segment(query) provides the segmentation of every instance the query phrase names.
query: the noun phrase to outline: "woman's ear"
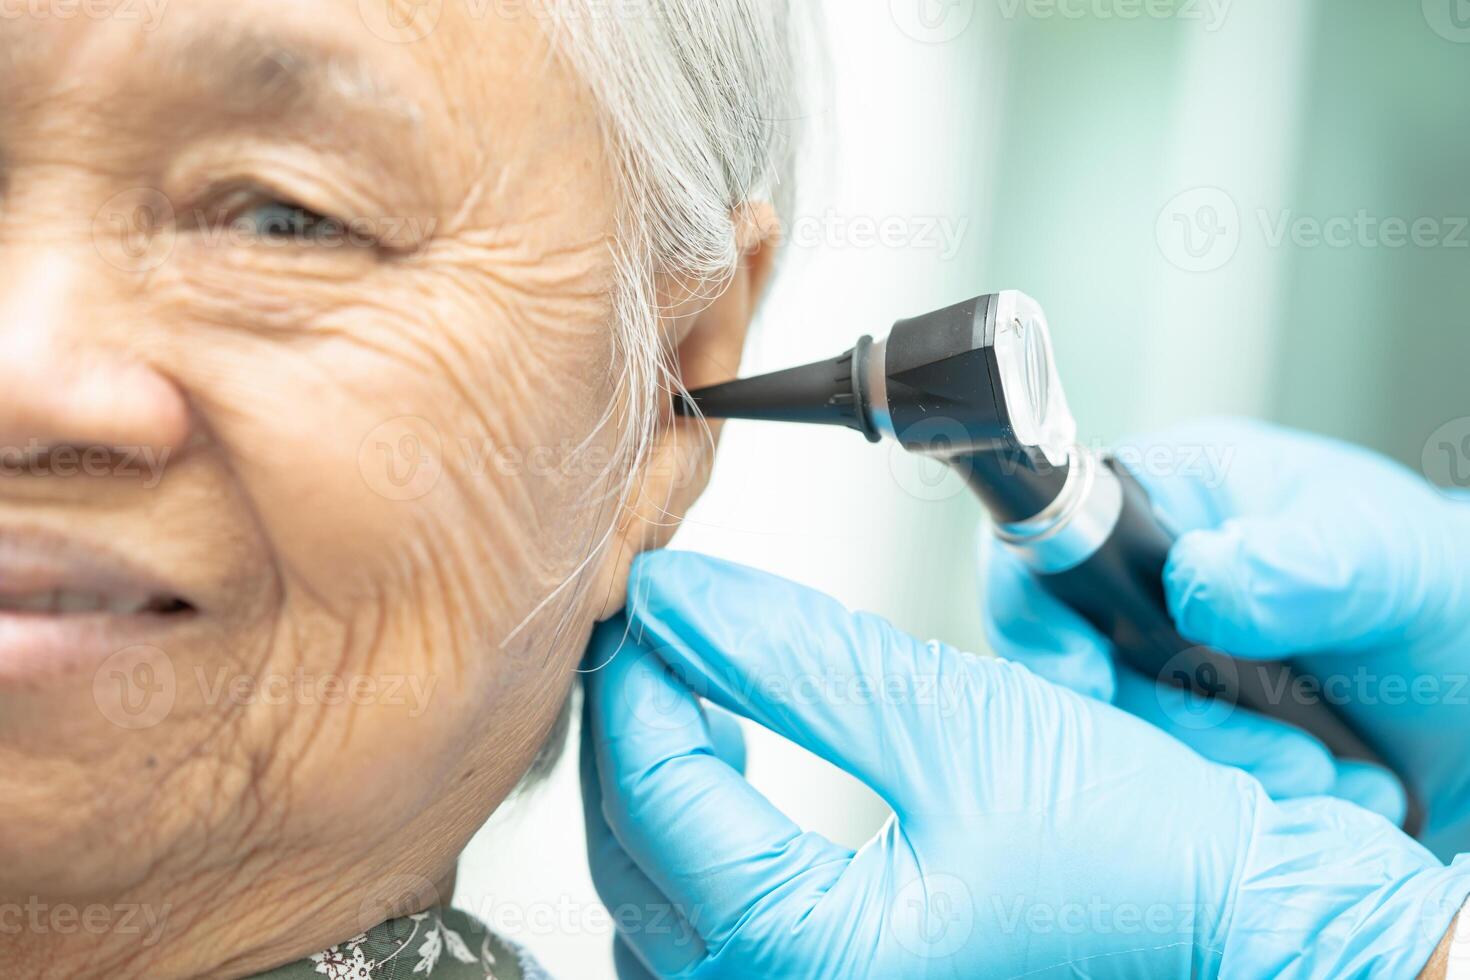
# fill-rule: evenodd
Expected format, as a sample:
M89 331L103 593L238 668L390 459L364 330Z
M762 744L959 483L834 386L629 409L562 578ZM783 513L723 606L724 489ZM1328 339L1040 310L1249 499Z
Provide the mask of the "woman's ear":
M741 258L733 275L715 299L686 283L660 283L660 292L671 301L665 320L666 341L673 350L678 378L689 391L736 377L749 327L773 275L781 230L773 208L762 204L742 206L734 217ZM707 483L721 426L717 420L702 421L673 415L671 396L662 404L657 439L621 512L600 571L596 594L605 597L598 619L607 619L623 607L628 573L633 559L641 552L664 547Z

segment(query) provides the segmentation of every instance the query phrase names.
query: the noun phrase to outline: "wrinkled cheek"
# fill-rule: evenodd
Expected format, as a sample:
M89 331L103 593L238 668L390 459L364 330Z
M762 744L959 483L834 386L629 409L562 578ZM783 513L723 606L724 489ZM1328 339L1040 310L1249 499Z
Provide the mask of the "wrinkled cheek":
M325 599L352 602L374 597L389 585L401 585L405 576L451 556L460 535L510 532L515 521L496 519L503 510L465 497L448 459L442 428L428 417L385 404L379 411L349 405L309 431L287 430L274 443L283 449L282 457L258 472L266 530L288 570Z
M382 828L405 824L434 803L435 794L454 779L467 735L465 686L451 671L385 669L320 675L289 691L295 718L283 725L271 767L272 777L293 787L275 794L278 799L295 801L289 821L307 838L318 833L326 845L360 833L364 839L375 839Z
M290 708L254 705L247 713L249 747L269 747L286 780L309 789L325 814L360 813L368 823L406 819L449 779L462 746L494 743L510 784L535 754L563 696L587 629L589 597L577 576L618 518L621 486L613 453L619 425L598 426L607 398L587 381L607 374L602 350L579 352L564 319L562 343L517 352L528 334L547 339L552 329L482 327L505 344L450 344L434 322L389 322L388 310L374 310L374 323L305 336L252 338L220 349L217 359L212 421L277 564L284 598L269 625L268 671L306 673ZM381 759L381 771L337 767L340 759ZM604 336L590 328L575 331L590 349Z
M219 431L288 589L298 586L340 612L364 599L375 599L438 556L449 561L466 536L490 536L512 545L519 521L508 501L495 499L495 485L467 478L456 457L460 442L444 417L446 397L407 391L402 367L347 378L345 372L328 375L316 364L304 365L286 358L268 358L256 372L272 380L265 396L248 406L230 406Z
M431 693L436 706L456 704L457 691L483 706L511 691L533 703L544 694L545 674L577 659L582 609L602 597L588 596L585 580L599 565L593 558L619 514L619 485L611 454L612 428L588 441L586 427L533 426L527 418L505 420L500 429L451 420L453 411L431 417L410 399L394 404L386 396L370 409L351 402L305 426L282 415L272 434L258 441L281 450L255 463L256 498L284 579L279 641L269 660L277 668L294 660L319 671L325 663L349 675L345 681L399 687L399 705L370 705L367 714L386 723L420 723L412 708Z

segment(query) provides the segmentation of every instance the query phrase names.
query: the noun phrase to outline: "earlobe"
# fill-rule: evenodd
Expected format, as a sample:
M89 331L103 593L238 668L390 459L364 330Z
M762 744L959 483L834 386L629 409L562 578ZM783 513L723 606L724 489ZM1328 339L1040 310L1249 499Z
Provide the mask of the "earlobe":
M721 423L674 416L671 391L661 407L659 434L622 511L603 560L596 595L605 597L597 619L607 619L623 608L628 571L636 554L665 546L708 481ZM723 290L712 300L706 298L681 304L668 318L670 342L674 345L674 361L680 382L689 390L736 377L748 330L774 271L780 227L769 205L744 205L737 214L736 233L741 249L741 261Z

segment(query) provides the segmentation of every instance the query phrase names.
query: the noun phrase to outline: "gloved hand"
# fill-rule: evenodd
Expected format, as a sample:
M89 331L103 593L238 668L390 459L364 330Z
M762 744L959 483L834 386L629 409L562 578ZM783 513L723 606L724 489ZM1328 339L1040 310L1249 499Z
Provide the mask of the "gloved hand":
M914 640L874 616L850 613L826 596L763 573L685 553L661 552L640 557L631 574L627 615L597 629L587 660L584 758L589 852L599 893L619 927L624 977L1079 977L1409 977L1422 968L1470 889L1470 860L1447 868L1379 816L1330 797L1275 804L1245 772L1206 761L1177 741L1123 712L1040 679L1024 667ZM774 730L860 778L886 800L895 814L876 837L855 853L796 826L744 779L699 696Z
M1470 504L1437 490L1416 474L1360 448L1255 422L1218 420L1184 426L1121 446L1119 455L1148 490L1164 519L1182 533L1167 562L1164 583L1170 609L1183 637L1243 657L1289 658L1321 686L1300 693L1337 705L1392 765L1409 778L1428 812L1423 840L1443 857L1470 850L1470 771L1462 748L1470 742ZM995 652L1090 696L1111 701L1173 734L1209 758L1249 770L1277 799L1333 792L1401 821L1405 804L1399 782L1374 766L1335 762L1320 743L1296 729L1245 711L1200 713L1198 699L1127 670L1115 671L1110 644L1077 614L1046 592L1009 551L991 546L984 609Z

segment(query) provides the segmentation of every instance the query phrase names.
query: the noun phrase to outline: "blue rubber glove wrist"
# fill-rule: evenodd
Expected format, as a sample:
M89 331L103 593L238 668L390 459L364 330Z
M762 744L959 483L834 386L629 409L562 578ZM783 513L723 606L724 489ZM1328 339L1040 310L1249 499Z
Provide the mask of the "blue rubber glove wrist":
M729 977L1180 976L1410 976L1426 962L1470 888L1466 867L1446 868L1383 819L1329 798L1278 805L1244 772L1208 762L1177 741L1123 712L1042 680L1022 666L919 642L872 616L850 614L829 597L761 573L689 554L664 552L640 557L630 579L627 617L599 627L590 650L583 754L589 846L599 893L619 923L619 909L663 909L665 929L644 928L649 912L619 930L625 976ZM879 835L855 853L796 826L741 777L739 755L700 698L765 725L865 781L895 812Z
M1470 894L1470 855L1457 857L1448 867L1377 814L1333 797L1318 797L1262 803L1248 857L1239 879L1221 976L1248 978L1414 977L1423 968ZM1312 873L1299 873L1310 864Z
M1442 856L1470 850L1470 770L1449 747L1470 741L1470 560L1470 504L1379 456L1344 444L1248 421L1199 422L1126 444L1121 452L1167 521L1182 532L1165 571L1165 593L1182 635L1238 656L1286 657L1318 685L1299 694L1331 701L1410 779L1429 812L1425 841ZM1335 762L1317 741L1294 729L1244 710L1201 714L1198 700L1125 671L1114 671L1111 647L1086 622L1059 603L1010 555L990 546L985 614L993 647L1051 679L1114 703L1171 733L1211 759L1247 769L1277 798L1337 794L1398 820L1403 814L1403 791L1396 780L1372 766Z

